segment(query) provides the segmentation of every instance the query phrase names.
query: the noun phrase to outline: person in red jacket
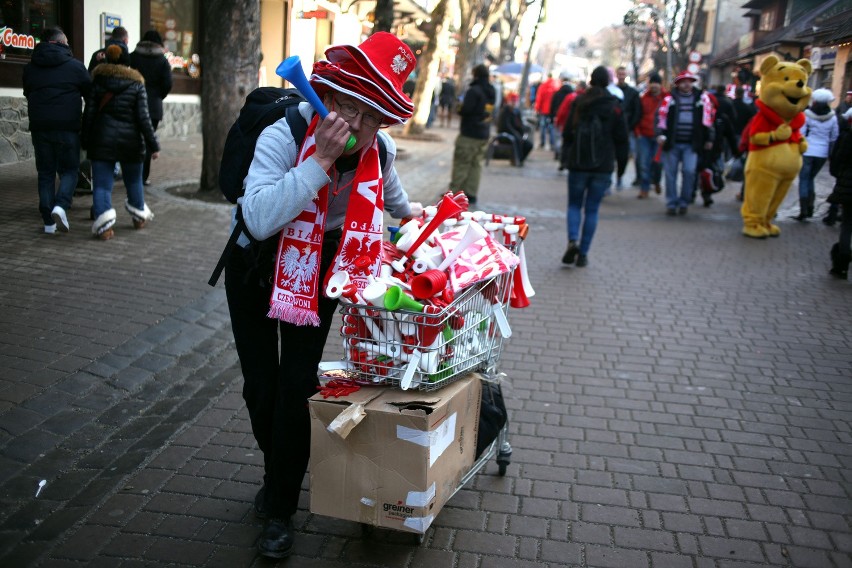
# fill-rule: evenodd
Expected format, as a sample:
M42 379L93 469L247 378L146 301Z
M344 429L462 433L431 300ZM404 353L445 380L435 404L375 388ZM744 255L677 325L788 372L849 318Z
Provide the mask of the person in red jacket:
M558 144L555 139L556 135L553 126L553 122L550 115L550 106L552 98L556 91L561 87L561 82L552 74L537 88L535 103L535 109L539 117L540 139L540 147L544 148L546 143L549 143L551 149L555 149Z
M658 144L655 129L655 122L660 105L667 94L662 88L662 79L656 72L648 78L648 87L640 97L641 111L641 119L635 128L637 157L636 161L640 186L638 198L642 199L648 197L652 182L656 194L662 193L660 184L662 171L660 163L653 160L658 148Z

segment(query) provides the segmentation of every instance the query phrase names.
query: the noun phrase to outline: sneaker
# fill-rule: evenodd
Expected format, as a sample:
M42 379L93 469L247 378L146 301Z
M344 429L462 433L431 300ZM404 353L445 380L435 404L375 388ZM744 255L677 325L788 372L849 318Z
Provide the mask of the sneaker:
M574 263L579 252L579 250L576 244L576 241L570 241L567 249L562 258L562 263L569 265Z
M677 212L675 208L668 208L666 211L666 215L669 216L674 216L678 213Z
M682 216L687 214L687 207L683 206L678 209L677 213Z
M583 267L587 266L588 262L588 260L587 255L581 254L578 255L576 262L576 267Z
M56 224L53 224L49 225L44 225L44 233L47 234L55 234L57 230L57 226Z
M640 191L637 197L639 199L643 199L648 198L649 193L647 192L649 191Z
M57 205L52 209L51 215L56 225L61 232L69 232L69 225L65 211L62 207Z

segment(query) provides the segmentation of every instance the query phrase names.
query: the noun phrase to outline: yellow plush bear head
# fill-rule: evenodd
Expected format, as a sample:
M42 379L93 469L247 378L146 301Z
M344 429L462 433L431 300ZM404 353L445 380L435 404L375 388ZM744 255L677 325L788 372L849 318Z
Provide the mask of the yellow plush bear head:
M807 86L807 80L812 70L812 63L807 59L801 59L796 62L780 61L774 56L769 56L763 62L760 67L761 78L759 99L785 119L789 120L807 108L810 102L812 89Z

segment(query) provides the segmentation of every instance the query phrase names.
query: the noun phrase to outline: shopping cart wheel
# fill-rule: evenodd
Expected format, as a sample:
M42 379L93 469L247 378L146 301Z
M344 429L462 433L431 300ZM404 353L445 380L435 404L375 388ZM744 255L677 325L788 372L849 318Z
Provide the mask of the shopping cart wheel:
M501 448L498 452L496 459L498 466L498 474L504 477L507 471L507 467L511 462L511 454L512 454L510 446L509 447L507 443L506 448Z

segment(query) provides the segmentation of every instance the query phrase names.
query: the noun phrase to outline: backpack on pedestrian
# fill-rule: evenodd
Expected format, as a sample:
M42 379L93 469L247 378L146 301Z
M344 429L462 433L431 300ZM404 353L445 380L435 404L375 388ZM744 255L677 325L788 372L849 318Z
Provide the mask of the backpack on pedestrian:
M567 151L566 164L569 169L594 170L604 164L606 153L603 147L605 140L602 121L597 113L592 113L591 115L580 119L575 129L573 142Z
M229 130L225 143L219 171L219 188L228 201L235 204L244 193L244 182L253 159L258 138L264 129L285 117L296 145L300 147L307 133L308 123L298 110L298 104L306 100L296 88L258 87L248 94L237 119ZM254 267L258 269L274 262L279 233L261 241L254 239L246 227L239 204L236 213L236 224L208 282L210 286L215 286L240 235L245 234L250 240L249 253ZM387 150L382 137L378 135L379 156L382 170L387 162Z

